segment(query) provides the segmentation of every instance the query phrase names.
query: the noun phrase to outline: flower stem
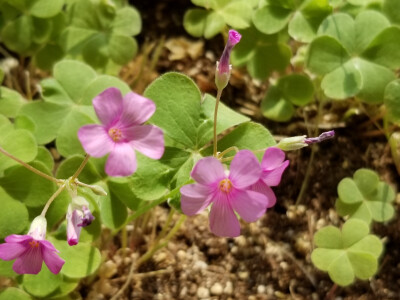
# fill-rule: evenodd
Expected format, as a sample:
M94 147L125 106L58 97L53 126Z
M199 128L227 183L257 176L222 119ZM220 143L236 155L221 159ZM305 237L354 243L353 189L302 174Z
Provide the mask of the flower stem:
M41 213L41 216L45 217L46 214L48 209L51 204L60 193L65 189L67 182L65 181L57 190L50 198L47 202Z
M224 155L232 151L236 151L234 152L237 153L239 152L239 148L235 146L231 146L233 147L230 147L226 149L220 153L219 152L218 157L219 159L223 158Z
M90 155L88 154L86 154L85 158L82 162L78 169L77 170L73 175L71 178L71 182L73 182L80 174L87 163L90 157Z
M117 300L129 286L132 279L134 271L139 268L142 264L151 258L154 254L156 252L166 246L171 238L176 234L180 227L186 219L186 215L181 215L178 221L161 243L159 241L155 244L144 254L135 262L135 261L132 262L126 281L117 293L110 300Z
M14 156L5 150L1 147L0 148L0 152L4 154L6 156L12 159L20 164L29 170L46 179L50 181L52 181L58 184L59 184L65 181L58 179L57 179L53 177L42 172L26 163L19 159Z
M213 144L213 156L216 157L217 157L217 119L219 102L221 97L222 91L222 89L218 89L217 94L215 107L214 116L214 122L213 126L214 132L213 130L214 135Z

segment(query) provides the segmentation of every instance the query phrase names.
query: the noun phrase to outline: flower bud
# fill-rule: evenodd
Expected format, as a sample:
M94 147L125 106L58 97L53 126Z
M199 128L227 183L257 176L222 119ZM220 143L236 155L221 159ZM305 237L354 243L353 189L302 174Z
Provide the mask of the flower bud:
M28 234L36 240L44 240L46 236L47 230L47 222L46 218L41 215L39 215L32 221Z
M309 145L305 142L306 138L306 135L302 135L304 136L298 136L286 138L282 139L276 146L278 148L285 151L291 151L303 148L303 147L307 147Z

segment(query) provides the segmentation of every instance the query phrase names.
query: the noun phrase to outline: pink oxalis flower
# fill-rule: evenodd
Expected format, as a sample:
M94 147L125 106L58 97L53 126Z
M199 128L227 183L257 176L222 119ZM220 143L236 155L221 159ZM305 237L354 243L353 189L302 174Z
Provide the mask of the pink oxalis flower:
M210 229L215 235L226 237L235 237L240 235L240 225L235 213L239 214L241 218L248 222L253 222L260 218L264 213L269 203L267 196L250 188L260 179L262 172L260 164L254 154L248 150L241 150L236 155L231 163L229 175L226 174L224 167L218 159L213 157L207 157L199 160L192 171L191 176L197 183L183 186L180 190L181 194L181 207L183 212L187 215L191 216L199 213L211 204L212 204L210 215Z
M90 225L94 219L94 217L89 209L89 203L84 198L80 196L72 197L72 201L68 207L68 211L66 216L67 222L67 241L70 246L77 245L78 243L82 228Z
M267 208L274 206L276 202L276 198L274 193L270 187L279 185L283 173L289 164L289 160L285 160L285 153L281 150L275 147L271 147L266 150L263 157L261 164L262 171L260 179L252 186L252 190L262 193L268 198Z
M221 90L225 88L228 84L231 72L230 58L231 52L236 44L240 42L241 38L241 34L234 30L229 30L228 40L220 59L217 63L216 73L215 77L215 81L217 88Z
M65 261L59 257L56 253L59 252L50 242L45 240L47 223L46 219L42 216L38 216L33 221L27 235L10 235L5 238L6 243L0 245L0 258L4 260L11 260L16 259L13 265L13 270L19 274L38 274L42 267L43 260L52 273L57 274L59 273Z
M101 157L109 153L105 168L106 173L111 176L128 176L134 173L137 168L137 164L135 150L136 150L149 157L155 159L161 158L164 152L164 140L162 130L156 126L152 125L143 125L154 113L156 109L155 103L144 97L132 92L128 93L123 97L117 88L108 88L93 99L93 105L97 116L102 124L100 125L96 124L86 125L80 128L78 132L78 137L85 151L93 157Z

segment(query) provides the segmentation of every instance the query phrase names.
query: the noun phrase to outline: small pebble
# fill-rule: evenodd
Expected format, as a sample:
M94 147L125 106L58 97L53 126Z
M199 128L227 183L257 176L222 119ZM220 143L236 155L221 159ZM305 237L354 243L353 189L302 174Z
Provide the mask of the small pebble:
M197 294L198 298L202 299L209 298L210 294L208 289L204 287L199 287L197 291Z
M249 277L249 273L247 272L239 272L238 275L240 279L244 280L248 278Z
M223 292L223 288L221 284L220 283L216 283L213 285L212 286L210 290L212 295L217 295L217 296L222 294Z
M178 259L182 260L186 258L186 252L182 250L179 250L177 253L177 255Z
M257 293L260 294L264 294L266 290L266 287L263 285L259 285L257 288Z
M226 285L223 291L225 295L226 294L231 295L233 292L233 285L231 281L228 281L226 284Z
M207 269L208 266L206 262L202 261L198 260L200 261L196 261L193 266L193 270L202 270Z

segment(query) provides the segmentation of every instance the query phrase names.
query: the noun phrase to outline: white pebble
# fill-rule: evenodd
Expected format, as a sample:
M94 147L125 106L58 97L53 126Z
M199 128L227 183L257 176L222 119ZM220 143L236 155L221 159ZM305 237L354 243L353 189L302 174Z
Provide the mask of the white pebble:
M223 291L223 288L221 284L220 283L216 283L213 285L212 286L210 290L212 295L221 295Z
M197 291L197 294L198 298L202 299L209 298L210 294L209 295L209 290L207 288L203 287L199 287Z

